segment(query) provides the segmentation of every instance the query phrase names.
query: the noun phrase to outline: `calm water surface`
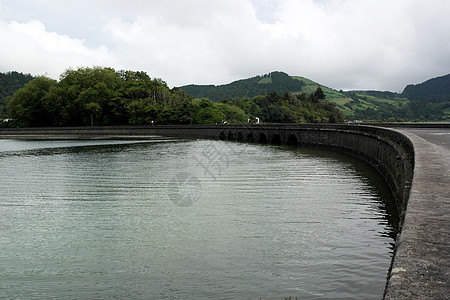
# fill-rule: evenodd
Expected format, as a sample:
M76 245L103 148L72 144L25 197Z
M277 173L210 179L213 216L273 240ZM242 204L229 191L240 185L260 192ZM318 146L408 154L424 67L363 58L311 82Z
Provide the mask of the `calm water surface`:
M385 203L391 201L387 188L373 170L356 159L325 151L211 141L170 141L130 142L108 141L28 141L0 140L0 298L41 299L57 298L100 299L121 298L138 299L283 299L287 297L302 299L381 299L391 256L395 221Z

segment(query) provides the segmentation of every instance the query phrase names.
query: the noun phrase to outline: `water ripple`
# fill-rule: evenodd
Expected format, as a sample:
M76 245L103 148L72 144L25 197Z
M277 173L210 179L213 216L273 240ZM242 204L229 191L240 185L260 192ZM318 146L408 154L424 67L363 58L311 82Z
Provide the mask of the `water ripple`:
M132 144L112 141L53 141L48 142L0 141L0 258L2 265L0 272L0 298L184 298L199 299L272 298L297 297L301 299L378 299L382 296L395 234L395 215L389 208L391 199L388 188L371 168L356 159L324 151L209 141L156 141ZM182 197L190 206L180 206L174 197Z

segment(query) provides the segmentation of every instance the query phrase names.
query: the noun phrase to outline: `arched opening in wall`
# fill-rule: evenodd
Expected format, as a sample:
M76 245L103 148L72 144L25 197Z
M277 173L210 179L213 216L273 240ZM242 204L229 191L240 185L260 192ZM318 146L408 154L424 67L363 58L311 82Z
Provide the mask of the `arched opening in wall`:
M237 141L242 142L244 140L244 136L242 132L238 132L237 135Z
M226 135L225 132L222 131L219 136L220 141L221 140L225 140L226 139Z
M254 133L250 133L247 135L247 139L246 141L251 143L254 142L255 138L253 134Z
M267 144L268 140L267 135L265 133L261 133L259 137L259 138L258 142L263 144Z
M298 146L298 140L296 136L292 134L288 137L286 144L289 146L296 146L294 147Z
M271 143L275 145L281 145L281 136L278 134L274 134L272 138L272 142Z
M228 140L232 141L235 140L235 137L233 133L231 132L229 132L228 135Z

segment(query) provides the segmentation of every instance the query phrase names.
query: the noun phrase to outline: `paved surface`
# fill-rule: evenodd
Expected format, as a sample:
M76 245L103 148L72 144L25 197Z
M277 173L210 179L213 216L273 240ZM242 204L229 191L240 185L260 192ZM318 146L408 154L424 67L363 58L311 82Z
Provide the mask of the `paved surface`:
M415 166L413 182L411 188L411 192L401 233L397 240L397 246L386 292L385 299L450 299L449 275L450 271L450 148L450 129L406 129L396 129L407 136L413 141L415 152Z
M403 130L416 135L435 145L442 146L450 150L450 128L436 128L432 129L422 128L404 128L406 129L401 129Z

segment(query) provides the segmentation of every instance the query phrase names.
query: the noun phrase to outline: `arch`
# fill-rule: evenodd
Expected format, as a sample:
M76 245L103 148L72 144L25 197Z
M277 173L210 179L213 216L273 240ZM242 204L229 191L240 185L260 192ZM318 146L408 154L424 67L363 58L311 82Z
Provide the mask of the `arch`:
M244 136L242 132L238 132L237 135L237 141L242 142L244 141Z
M263 144L267 144L268 140L267 135L264 133L260 133L260 135L258 141L258 142Z
M226 139L226 135L225 132L221 131L223 132L220 132L219 137L220 140L225 140Z
M234 136L233 132L230 131L228 134L228 140L232 141L235 140L235 136Z
M274 134L272 138L272 139L271 143L275 145L281 145L282 139L281 141L281 136L278 134Z
M252 142L250 143L254 142L255 138L254 134L253 133L249 133L247 136L247 137L246 141L248 142Z
M298 146L298 138L293 134L291 134L288 138L286 144L289 146L296 146L294 147Z

